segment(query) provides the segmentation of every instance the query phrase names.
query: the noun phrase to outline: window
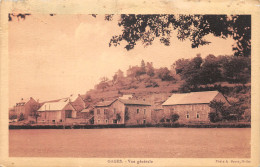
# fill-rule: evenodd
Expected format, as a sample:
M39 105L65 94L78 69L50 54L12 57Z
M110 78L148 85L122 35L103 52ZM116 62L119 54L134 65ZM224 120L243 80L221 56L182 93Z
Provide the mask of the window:
M137 124L139 124L139 120L137 120Z
M97 114L100 114L100 109L97 109Z
M144 116L146 113L146 109L144 109Z
M198 119L200 117L198 112L196 116Z
M186 117L188 120L190 116L189 113L187 113Z
M72 118L72 110L65 110L65 118Z
M146 120L144 118L143 123L144 124L146 124Z
M106 120L105 120L107 124L108 122L107 118Z
M114 108L114 114L116 114L116 108Z
M52 120L53 123L55 123L55 120Z
M114 124L117 124L117 120L115 118L113 121Z
M107 109L104 109L104 114L107 114Z
M100 120L98 120L98 125L100 122Z
M137 109L137 115L139 113L139 109Z

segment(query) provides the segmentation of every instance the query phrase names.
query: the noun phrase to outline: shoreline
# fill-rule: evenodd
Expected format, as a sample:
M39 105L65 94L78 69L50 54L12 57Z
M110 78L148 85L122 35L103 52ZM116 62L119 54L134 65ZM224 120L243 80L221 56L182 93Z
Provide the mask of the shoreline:
M9 130L16 129L95 129L114 128L147 128L151 127L162 128L251 128L251 123L249 122L243 122L239 123L220 123L200 124L177 124L179 123L171 124L156 124L136 125L126 125L122 124L106 125L88 125L90 124L84 125L42 125L36 124L38 125L33 124L23 125L9 125Z

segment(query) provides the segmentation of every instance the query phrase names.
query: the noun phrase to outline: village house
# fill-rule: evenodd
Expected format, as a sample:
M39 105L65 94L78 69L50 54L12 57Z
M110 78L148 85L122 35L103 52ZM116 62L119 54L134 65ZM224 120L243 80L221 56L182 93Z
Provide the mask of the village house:
M181 123L202 122L208 122L210 121L208 116L211 111L213 111L213 109L209 106L210 102L214 100L223 102L227 105L229 105L229 103L227 100L220 92L216 91L207 91L203 92L194 92L186 93L174 94L167 100L162 104L164 111L164 116L169 119L172 114L178 114L179 118L178 122Z
M20 102L16 103L16 105L14 107L14 112L17 116L18 120L20 118L26 120L28 120L28 118L32 112L33 110L37 110L39 105L40 104L31 97L28 99L24 99L22 98ZM22 117L24 118L21 118Z
M78 94L79 95L72 95L68 98L71 103L77 112L79 112L86 108L86 103L85 105L84 97L82 95Z
M131 125L144 124L151 123L151 105L148 103L144 101L139 100L121 99L119 98L112 101L104 101L99 103L95 105L94 114L94 124L120 124Z
M88 105L86 108L77 113L77 118L80 119L85 119L87 123L92 124L94 124L94 107L92 105Z
M40 117L38 118L39 122L50 123L67 122L71 119L76 118L77 111L75 109L70 102L67 101L69 100L63 100L65 99L55 102L47 102L42 105L38 111L40 113Z

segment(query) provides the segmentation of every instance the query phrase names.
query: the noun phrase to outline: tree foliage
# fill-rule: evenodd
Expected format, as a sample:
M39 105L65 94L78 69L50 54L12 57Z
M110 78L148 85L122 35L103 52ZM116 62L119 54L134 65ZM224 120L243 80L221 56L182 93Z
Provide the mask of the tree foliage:
M158 78L159 78L163 81L170 81L174 80L173 76L171 75L170 70L166 67L161 67L163 68L159 68L156 72L158 76Z
M232 46L236 56L243 56L247 57L251 55L251 15L229 15L231 16L223 15L170 15L166 14L150 15L137 15L131 14L127 15L123 14L119 20L118 25L123 28L122 34L112 36L108 46L115 46L119 45L122 41L126 41L127 43L125 47L128 51L129 50L133 49L137 42L141 41L144 46L152 45L155 38L159 38L161 43L167 46L170 46L171 31L177 31L177 38L182 41L187 39L191 41L191 47L194 48L204 45L209 44L211 41L206 41L204 37L209 34L213 34L214 36L223 38L232 37L236 43Z
M33 105L32 108L32 112L30 114L31 117L35 118L36 124L37 122L39 117L41 116L39 112L38 113L38 109L41 107L38 105Z
M18 121L22 121L26 118L25 117L23 113L20 113Z

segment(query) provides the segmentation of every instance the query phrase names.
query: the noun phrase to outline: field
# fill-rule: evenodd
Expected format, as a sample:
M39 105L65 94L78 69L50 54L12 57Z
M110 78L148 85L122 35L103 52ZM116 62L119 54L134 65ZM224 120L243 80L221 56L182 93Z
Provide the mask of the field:
M148 157L155 158L250 158L250 142L251 128L175 128L116 128L114 129L35 129L9 130L10 134L9 143L9 155L12 157L58 157L107 158L119 157L140 158L144 158Z

